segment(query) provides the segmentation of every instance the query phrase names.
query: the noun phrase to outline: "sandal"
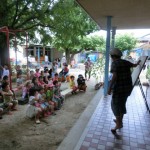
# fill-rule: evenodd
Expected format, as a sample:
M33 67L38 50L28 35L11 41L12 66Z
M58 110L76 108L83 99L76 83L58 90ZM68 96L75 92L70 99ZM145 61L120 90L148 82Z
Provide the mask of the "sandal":
M112 134L116 134L116 130L115 129L111 129Z

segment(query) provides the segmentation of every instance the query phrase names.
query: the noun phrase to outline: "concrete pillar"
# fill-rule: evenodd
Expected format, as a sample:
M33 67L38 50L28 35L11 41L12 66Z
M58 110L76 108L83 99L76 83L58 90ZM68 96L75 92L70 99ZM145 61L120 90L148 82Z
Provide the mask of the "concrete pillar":
M40 47L38 47L38 63L40 66Z
M116 27L112 27L112 38L111 49L114 49L115 47L115 39L116 31Z
M37 51L36 46L34 46L34 56L36 59L37 54L36 56L36 49Z
M110 44L110 36L111 26L111 22L112 16L107 16L107 30L106 45L106 51L105 58L106 56L105 60L106 58L105 65L105 75L104 79L105 77L104 86L104 96L108 95L107 94L108 88L108 80L109 66L109 58Z

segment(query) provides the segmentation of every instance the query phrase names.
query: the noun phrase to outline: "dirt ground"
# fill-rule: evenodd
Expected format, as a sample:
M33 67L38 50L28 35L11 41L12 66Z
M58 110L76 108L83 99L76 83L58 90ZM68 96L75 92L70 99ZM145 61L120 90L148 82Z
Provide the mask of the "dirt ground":
M13 112L13 115L4 115L2 120L0 120L0 150L56 150L59 145L63 140L71 128L80 116L81 114L95 95L97 91L94 90L95 81L96 80L92 79L91 80L86 82L88 87L86 93L82 92L80 92L76 95L72 95L70 94L67 96L63 106L61 110L55 112L58 114L55 116L50 116L41 120L41 124L35 124L34 121L26 117L26 110L28 106L29 105L18 105L18 111ZM76 75L80 73L84 74L83 73L83 70L75 69L77 70L72 70L72 74ZM68 84L69 83L62 83L62 90L67 88Z

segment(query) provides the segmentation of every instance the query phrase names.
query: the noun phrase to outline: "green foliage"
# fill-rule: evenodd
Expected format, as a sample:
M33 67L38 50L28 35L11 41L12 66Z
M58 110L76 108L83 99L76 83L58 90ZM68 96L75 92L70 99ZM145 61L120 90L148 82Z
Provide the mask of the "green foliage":
M102 82L104 74L105 62L105 58L103 57L101 58L99 58L96 62L95 64L94 62L94 65L92 69L92 75L95 79L96 78L97 81L101 80Z
M115 45L115 47L120 49L121 51L128 50L133 50L131 49L135 48L137 41L137 40L133 35L127 34L123 34L125 35L120 35L116 36Z
M53 14L53 21L55 25L55 27L52 31L54 35L54 41L53 43L54 47L59 48L57 49L64 50L69 49L70 52L75 53L79 51L82 47L80 46L85 36L92 32L97 30L98 28L97 26L79 6L72 0L59 0L57 4L56 3L53 9L53 12L54 10L55 14Z
M47 34L47 29L55 28L54 27L52 20L52 7L56 2L53 0L1 0L0 3L0 14L1 18L0 22L0 26L8 26L10 30L11 29L20 29L29 31L29 40L37 41L39 40L35 33L39 33L41 39L46 41L46 39L50 38L50 34ZM17 37L19 36L21 40L24 40L26 38L22 38L21 35L26 35L24 34L17 33Z
M29 35L29 43L27 44L36 43L46 45L51 44L53 40L53 46L63 51L67 49L69 53L70 52L75 53L79 51L81 47L82 39L87 35L99 29L96 24L73 0L0 0L0 26L8 26L9 29L13 29L15 30L20 29L28 31ZM25 33L17 33L18 44L24 43L25 39ZM0 42L3 43L6 41L5 37L3 33L1 33L0 38ZM3 46L2 43L0 49L6 49L6 42ZM14 38L10 35L10 39ZM3 54L6 56L9 54Z
M106 51L105 50L105 41L103 37L95 36L87 37L87 36L83 38L84 39L80 41L82 41L80 47L82 49L86 49L84 50L88 49L97 51L102 52Z

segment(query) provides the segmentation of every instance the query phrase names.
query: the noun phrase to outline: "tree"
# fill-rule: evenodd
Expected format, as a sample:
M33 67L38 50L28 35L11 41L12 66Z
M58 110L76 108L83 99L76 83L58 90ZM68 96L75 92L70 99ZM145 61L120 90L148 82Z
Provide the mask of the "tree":
M134 49L137 43L137 39L132 35L128 34L123 34L125 35L120 35L116 36L115 47L118 48L122 51L129 50L129 51L133 49L133 47Z
M53 20L55 25L55 28L50 31L52 31L54 35L54 39L53 44L56 48L65 52L67 60L70 62L70 54L74 55L75 54L80 52L83 50L81 44L82 46L82 42L85 41L85 36L92 32L97 30L98 28L97 26L88 16L73 0L59 0L55 5L53 8L53 12L55 12Z
M105 39L101 36L92 36L88 38L90 42L90 45L86 46L88 47L92 50L94 50L98 51L102 53L104 53L106 45Z
M12 30L20 29L25 30L29 32L29 41L37 41L36 34L34 33L39 33L39 35L44 35L40 37L42 38L40 39L45 41L45 42L49 40L50 42L50 35L47 31L48 29L48 31L53 28L54 28L53 19L52 15L50 15L54 13L52 11L53 5L57 2L54 0L1 0L0 3L0 27L4 26L8 26L9 29L14 29ZM2 63L2 64L7 63L8 63L8 52L6 42L6 37L4 33L0 33L0 38L1 46L0 44L1 54L0 59ZM20 36L22 35L18 33L17 36L20 40L24 40L25 39ZM10 36L10 40L11 39L14 37Z
M9 29L15 30L20 29L25 30L29 32L29 41L34 42L45 45L52 42L53 38L54 40L53 44L60 49L65 50L68 57L70 53L74 53L81 50L75 48L80 44L82 39L87 35L92 32L98 29L95 23L88 16L73 0L0 0L0 16L1 18L0 23L0 27L4 26L8 26ZM8 52L6 42L6 37L4 33L0 33L0 38L1 46L0 44L1 53L0 60L3 64L8 62ZM22 43L25 39L21 34L17 32L17 37ZM10 35L10 39L14 38Z

